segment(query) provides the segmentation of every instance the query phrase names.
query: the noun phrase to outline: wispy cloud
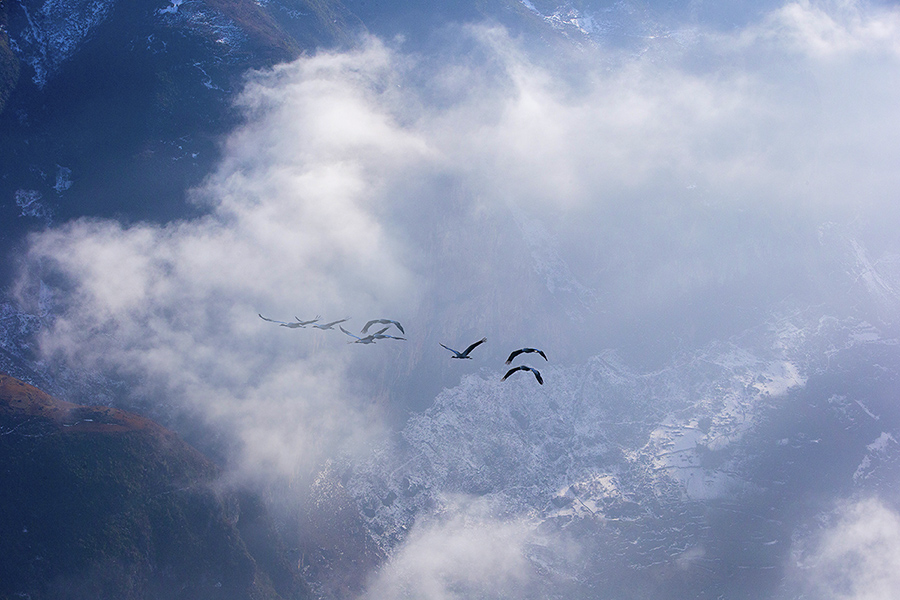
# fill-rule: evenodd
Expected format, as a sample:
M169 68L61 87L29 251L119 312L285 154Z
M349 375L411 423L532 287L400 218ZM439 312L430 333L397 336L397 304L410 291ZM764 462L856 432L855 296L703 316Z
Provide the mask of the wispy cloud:
M423 369L429 372L405 387L403 401L430 394L441 381L437 343L487 333L498 355L520 338L547 342L555 357L571 361L636 336L614 327L646 324L660 338L659 319L688 323L678 307L691 307L705 327L712 301L729 294L763 306L809 284L807 234L825 218L849 219L860 210L883 223L896 223L900 126L900 59L896 50L897 11L854 4L791 3L759 23L729 35L699 31L679 45L664 40L639 56L601 48L547 56L495 27L456 27L448 37L465 38L465 53L421 57L368 38L349 52L322 52L250 76L238 103L247 121L227 138L221 163L194 195L209 211L201 219L158 225L80 219L33 236L22 280L22 298L41 279L57 287L58 316L41 338L43 352L75 365L115 370L143 382L141 393L196 410L237 437L236 469L256 476L291 477L337 452L363 449L382 429L379 403L397 400L395 384ZM365 319L385 316L412 321L407 345L348 346L339 331L290 330L259 320L257 313L280 320L351 317L357 331ZM523 223L541 223L540 239L523 240Z
M839 510L834 521L825 528L820 538L809 553L800 557L802 586L803 591L812 596L826 600L887 600L896 596L896 590L900 588L900 514L875 498L848 503Z
M402 547L372 578L362 598L388 600L413 597L425 600L449 600L471 598L519 598L536 597L528 584L533 584L537 573L527 558L527 548L533 533L527 522L520 520L504 520L492 517L484 504L468 497L449 498L444 511L439 515L424 518L414 526Z
M146 383L145 391L200 411L234 431L243 446L240 468L283 476L314 465L326 456L380 429L362 378L353 379L353 350L339 331L291 330L258 319L257 313L287 322L322 315L323 322L355 315L357 320L392 315L416 296L415 277L402 256L401 244L384 229L384 193L378 181L394 162L410 165L425 149L415 136L396 126L366 95L370 79L384 79L388 53L376 43L348 56L326 54L255 76L239 101L249 114L249 122L229 139L224 162L198 193L198 201L208 201L211 213L202 219L159 226L142 224L126 227L111 221L79 220L33 238L28 277L61 276L61 314L41 340L44 352L82 366L114 369ZM398 349L384 348L391 357Z
M792 49L814 58L844 60L856 53L871 57L888 55L896 58L900 53L900 14L889 8L877 8L870 3L857 0L834 0L826 2L801 1L787 3L781 8L771 13L762 26L750 28L745 35L754 42L759 38L777 39Z

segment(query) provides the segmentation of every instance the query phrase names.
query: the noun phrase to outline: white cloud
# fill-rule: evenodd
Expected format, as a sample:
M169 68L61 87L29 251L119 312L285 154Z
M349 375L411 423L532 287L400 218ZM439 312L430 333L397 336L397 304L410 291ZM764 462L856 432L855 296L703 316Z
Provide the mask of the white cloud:
M808 555L802 557L803 590L811 596L828 600L890 600L896 597L900 584L900 515L877 499L869 499L847 504L838 512L836 522L826 528L817 544Z
M599 312L568 326L535 311L567 311L559 295L578 289L578 311L593 310L586 298L598 298L621 317L663 314L672 301L728 282L758 294L780 276L792 282L805 256L793 254L794 226L866 209L885 223L896 221L900 126L896 10L797 3L742 32L727 36L700 32L683 46L661 46L636 57L603 49L547 58L496 28L456 29L475 49L464 55L429 57L407 55L370 38L348 52L322 52L251 76L239 103L247 122L229 136L220 166L195 195L210 208L207 217L159 226L82 219L33 236L21 289L32 289L39 278L58 285L61 313L41 341L45 353L81 365L130 373L169 402L201 412L236 435L244 450L235 461L242 470L291 476L337 451L360 447L381 428L371 399L393 400L393 384L414 368L428 368L430 348L488 328L496 347L525 333L558 341L560 357L597 349L594 331L610 319ZM352 316L357 331L365 319L385 316L412 320L408 345L347 346L339 331L289 330L259 320L256 313L278 319ZM532 269L518 223L541 222L559 276ZM564 280L568 285L547 291L544 283ZM569 342L567 336L584 336L583 345Z
M79 220L33 238L30 254L31 276L62 275L65 310L43 337L42 348L49 356L60 352L72 363L133 374L166 399L204 412L237 433L245 449L241 466L251 472L262 466L277 476L290 475L380 429L363 381L353 380L354 350L340 331L292 330L259 320L257 313L280 320L309 319L320 313L325 321L353 315L360 319L388 316L416 297L416 281L401 255L399 243L386 233L379 181L394 159L408 168L425 149L416 138L390 123L390 118L365 96L369 79L381 80L387 53L378 43L347 56L326 54L257 75L240 100L251 116L247 125L230 136L224 162L197 194L211 205L209 217L161 226L143 224L127 227L111 221ZM397 348L384 347L381 356L396 357ZM347 323L357 331L362 323Z
M481 503L465 498L451 499L446 511L434 517L424 519L415 525L403 545L373 577L363 597L381 600L416 598L423 600L446 600L474 598L517 598L534 597L528 588L536 573L525 555L531 532L526 521L506 521L490 517Z
M750 30L750 36L777 37L794 49L816 58L827 59L831 58L844 59L855 54L874 56L885 54L896 56L900 55L900 16L894 8L877 8L868 3L857 0L835 0L828 2L813 2L802 0L798 2L790 2L770 15L763 28Z

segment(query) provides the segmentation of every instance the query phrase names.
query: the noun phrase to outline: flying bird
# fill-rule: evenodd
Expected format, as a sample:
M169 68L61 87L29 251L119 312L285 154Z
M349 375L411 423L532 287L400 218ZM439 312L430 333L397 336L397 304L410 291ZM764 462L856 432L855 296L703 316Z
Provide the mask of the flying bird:
M382 337L391 337L389 336L382 336L383 332L387 330L388 326L379 331L375 333L368 335L364 337L360 337L356 335L351 333L345 329L341 326L339 326L340 330L349 336L355 338L355 341L347 343L358 343L367 344L374 343L378 339Z
M369 328L375 323L384 324L393 324L398 328L401 333L406 334L402 326L398 321L387 319L374 319L367 322L365 326L362 330L362 333L367 333Z
M375 339L383 339L387 338L388 339L401 340L405 341L406 339L407 338L396 336L388 335L381 333L372 334Z
M469 346L462 352L457 351L441 343L439 344L446 349L454 353L454 355L450 358L465 359L471 359L469 353L478 346L483 343L487 341L487 338L485 337Z
M522 348L512 352L507 359L505 364L509 365L515 357L523 353L537 353L541 356L546 360L548 360L545 354L542 350L534 348Z
M269 322L277 323L281 326L289 328L303 328L307 325L314 322L318 321L319 317L311 321L302 321L298 318L296 322L286 322L270 319L265 317L258 313L258 316L262 319Z
M509 370L503 377L500 381L505 381L511 374L517 371L530 371L533 373L539 384L543 385L543 380L539 371L533 368L526 365L520 365Z
M314 324L313 327L318 328L324 330L333 329L333 326L338 324L349 320L349 317L343 319L328 323L320 324Z

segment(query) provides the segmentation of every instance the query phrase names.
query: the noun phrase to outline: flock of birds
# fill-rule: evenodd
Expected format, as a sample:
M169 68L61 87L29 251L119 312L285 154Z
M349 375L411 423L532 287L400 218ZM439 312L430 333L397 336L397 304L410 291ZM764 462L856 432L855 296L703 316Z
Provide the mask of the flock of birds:
M367 322L358 335L350 332L340 324L348 321L350 317L326 323L319 323L321 317L317 315L314 320L304 321L295 316L295 321L287 322L268 318L258 314L261 319L292 329L299 328L304 328L309 325L322 330L334 329L335 324L345 334L354 339L347 343L371 344L381 339L406 340L406 338L384 333L393 326L397 328L401 334L405 334L403 327L398 321L389 319L373 319ZM470 353L476 348L487 341L486 337L471 344L461 352L440 343L442 347L453 353L452 359L471 359ZM543 378L538 370L530 366L522 364L508 370L500 381L504 381L514 373L520 371L528 371L532 373L539 384L543 386ZM526 347L512 351L506 361L505 365L510 365L515 358L522 354L537 353L547 361L547 356L541 349ZM370 334L369 329L376 324L385 326Z

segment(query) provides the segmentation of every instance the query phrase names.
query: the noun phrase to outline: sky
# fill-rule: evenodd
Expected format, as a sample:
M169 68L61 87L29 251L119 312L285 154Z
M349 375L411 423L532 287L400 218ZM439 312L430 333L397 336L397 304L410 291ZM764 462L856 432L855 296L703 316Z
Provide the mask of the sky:
M161 225L81 218L32 235L17 288L20 302L37 310L40 286L50 290L56 318L39 342L47 361L113 373L134 382L135 403L164 402L229 435L228 478L260 484L308 480L333 456L365 456L410 414L430 405L436 394L468 375L499 377L508 350L525 345L541 346L560 365L577 365L605 349L615 349L639 368L659 367L676 353L733 335L789 303L829 304L846 309L818 255L829 223L853 234L874 262L896 251L900 178L900 12L889 6L839 1L788 3L727 32L693 22L628 48L589 44L545 48L491 24L452 24L435 34L447 42L428 52L407 48L402 39L363 38L350 50L318 52L249 76L236 104L244 120L224 141L222 160L191 197L207 214ZM500 597L522 589L533 575L522 558L527 528L520 520L491 519L461 499L444 518L423 523L370 584L369 597L457 598L475 584ZM845 554L897 544L897 513L874 500L850 507L813 552L812 571L826 569ZM820 598L884 598L894 583L891 566L875 558L863 558L865 568L831 583ZM338 330L288 329L258 316L284 321L351 319L342 324L356 335L370 318L398 319L408 338L361 346ZM460 349L486 335L474 361L453 361L438 342ZM497 544L496 563L483 564L471 552ZM453 550L436 557L422 550L437 542Z

